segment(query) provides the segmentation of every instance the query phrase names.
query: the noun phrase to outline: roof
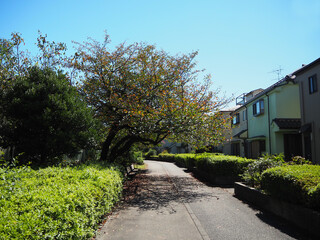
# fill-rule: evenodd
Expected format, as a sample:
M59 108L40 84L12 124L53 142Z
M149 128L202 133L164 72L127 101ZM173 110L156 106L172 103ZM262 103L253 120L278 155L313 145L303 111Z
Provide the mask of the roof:
M244 130L243 130L233 136L234 137L240 138L240 137L243 133L247 132L247 129L246 129Z
M305 71L307 71L307 70L315 65L320 63L320 58L317 59L310 63L306 65L301 65L303 66L292 73L288 75L290 76L297 75L298 75Z
M309 124L306 124L302 126L301 127L299 132L301 133L312 132L312 126L309 122Z
M295 71L290 74L286 75L285 77L267 88L263 91L259 93L252 98L248 100L245 104L241 106L237 109L236 110L240 109L244 107L249 103L254 101L264 95L276 88L283 85L287 84L289 82L294 82L295 76L300 74L305 71L306 71L315 65L320 63L320 58L319 58L314 61L306 65L303 65L302 67Z
M240 106L237 105L235 106L220 110L220 112L232 112L238 109Z
M272 121L275 122L279 128L280 129L300 129L301 125L301 119L293 118L276 118Z

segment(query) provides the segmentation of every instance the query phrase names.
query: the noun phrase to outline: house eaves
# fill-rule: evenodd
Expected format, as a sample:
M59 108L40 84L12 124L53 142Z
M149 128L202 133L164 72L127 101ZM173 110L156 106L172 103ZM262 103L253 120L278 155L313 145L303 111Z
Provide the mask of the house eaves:
M320 64L320 58L319 58L314 61L306 65L304 65L300 68L289 75L290 76L299 75L308 70L312 67L318 64Z
M297 129L297 130L301 128L301 119L299 118L276 118L271 122L275 122L279 129Z
M287 84L290 82L294 82L295 84L294 80L296 76L308 70L312 67L320 63L320 58L319 58L314 61L308 64L303 66L297 70L285 76L285 77L274 84L270 86L263 91L259 93L255 96L249 100L243 105L236 109L234 112L238 112L240 110L244 108L246 108L249 103L253 102L258 99L264 95L265 95L276 88Z

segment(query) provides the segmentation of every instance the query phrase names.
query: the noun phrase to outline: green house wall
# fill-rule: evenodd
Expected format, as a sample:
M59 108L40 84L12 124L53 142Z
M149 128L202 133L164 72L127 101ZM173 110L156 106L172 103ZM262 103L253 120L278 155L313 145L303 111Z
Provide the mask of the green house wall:
M280 130L276 124L272 121L276 118L300 118L300 111L299 88L297 84L290 83L278 87L272 90L251 102L247 104L248 114L248 140L253 139L260 136L265 136L266 149L265 153L277 154L284 152L284 134L291 132L289 131ZM265 100L264 101L264 114L257 116L253 116L253 104L254 104L261 99Z

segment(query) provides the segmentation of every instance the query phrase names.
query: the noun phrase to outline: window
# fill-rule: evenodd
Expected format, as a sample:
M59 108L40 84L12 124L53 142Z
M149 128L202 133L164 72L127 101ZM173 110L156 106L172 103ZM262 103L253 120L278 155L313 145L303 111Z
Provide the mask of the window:
M264 113L264 101L265 100L261 99L260 100L254 103L253 106L253 115L256 116L257 116Z
M244 110L242 113L243 117L243 121L246 121L247 119L246 120L247 110Z
M259 146L260 150L259 148L260 153L263 152L267 151L266 150L266 145L265 140L260 140L259 142Z
M316 75L312 75L314 76L309 77L309 92L310 94L314 93L318 91L317 86L317 79Z
M239 123L240 121L240 117L239 113L236 113L233 118L232 121L233 125L235 125Z

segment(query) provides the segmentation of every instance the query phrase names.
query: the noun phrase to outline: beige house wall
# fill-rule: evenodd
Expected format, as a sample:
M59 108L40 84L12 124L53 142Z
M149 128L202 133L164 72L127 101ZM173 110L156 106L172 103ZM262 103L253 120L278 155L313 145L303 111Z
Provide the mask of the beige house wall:
M313 66L305 71L301 73L297 74L295 81L299 83L300 89L300 98L301 112L302 118L301 117L302 125L311 124L312 128L311 137L310 135L311 140L312 160L315 163L320 164L320 62L319 62ZM314 75L318 76L317 77L317 83L318 91L312 94L309 93L309 77ZM305 145L304 140L303 141L303 145Z

